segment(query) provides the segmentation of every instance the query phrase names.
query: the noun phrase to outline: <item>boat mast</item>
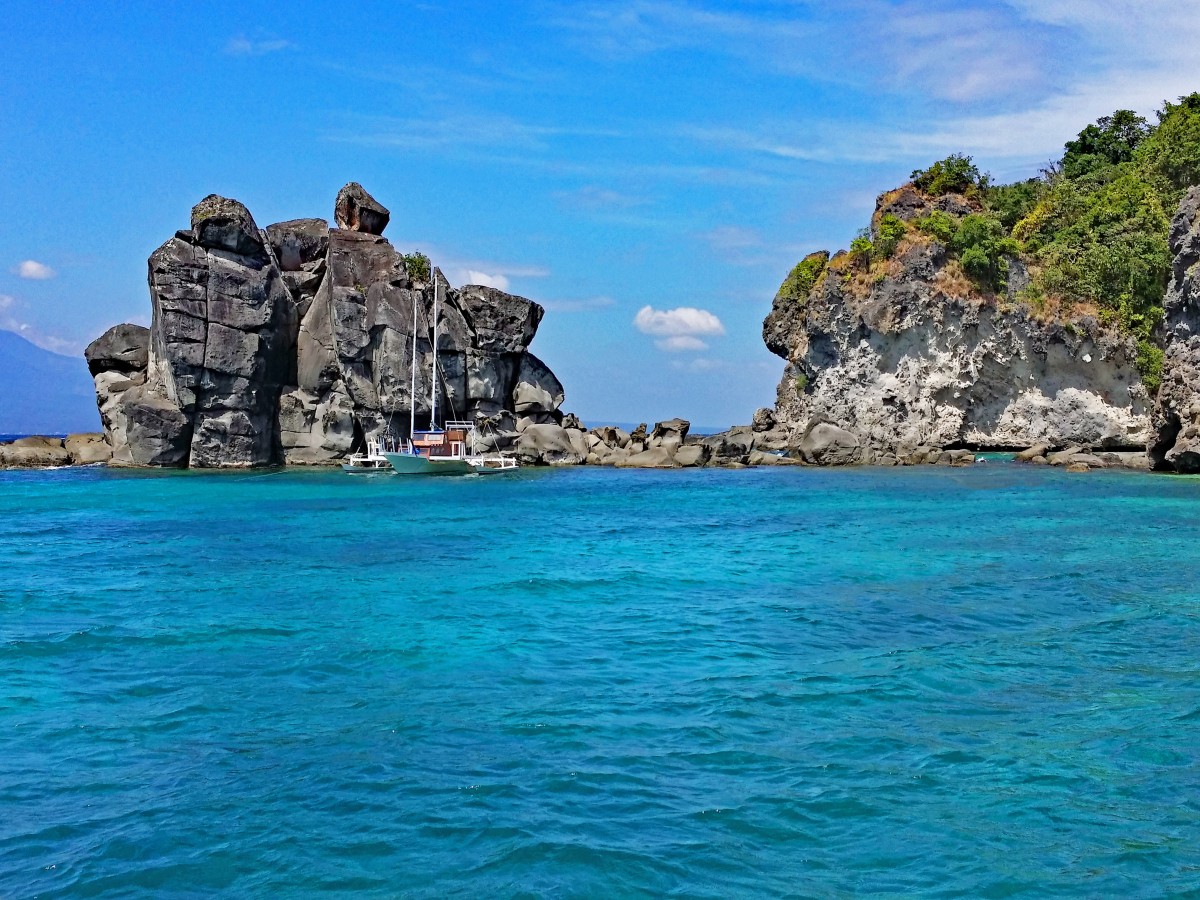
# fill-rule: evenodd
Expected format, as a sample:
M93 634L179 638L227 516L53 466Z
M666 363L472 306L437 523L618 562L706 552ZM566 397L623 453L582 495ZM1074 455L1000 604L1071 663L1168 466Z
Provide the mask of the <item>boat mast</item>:
M430 265L434 288L433 309L433 354L431 390L430 430L436 430L436 403L438 387L437 382L438 354L437 340L438 314L438 290L439 286L436 274Z
M418 302L414 295L412 299L413 311L413 323L411 336L412 344L411 378L410 385L410 441L415 435L416 376L417 340L417 322Z

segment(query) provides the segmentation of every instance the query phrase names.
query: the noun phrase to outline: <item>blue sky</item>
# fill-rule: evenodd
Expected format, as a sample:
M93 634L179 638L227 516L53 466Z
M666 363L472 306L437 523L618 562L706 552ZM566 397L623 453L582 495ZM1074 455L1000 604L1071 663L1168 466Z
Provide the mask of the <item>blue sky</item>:
M176 229L187 227L190 207L211 191L243 200L261 225L299 216L329 216L340 185L357 179L393 211L387 235L401 250L422 249L457 283L481 280L539 301L548 311L533 349L561 375L571 408L588 421L634 421L680 415L710 426L747 421L756 406L771 404L782 364L761 346L760 323L791 264L810 250L845 246L869 215L875 195L948 151L965 151L1003 180L1031 175L1086 123L1121 106L1150 114L1162 101L1200 88L1200 10L1179 2L786 2L710 3L675 1L268 4L47 4L9 1L0 45L0 326L68 354L117 321L149 322L144 259Z

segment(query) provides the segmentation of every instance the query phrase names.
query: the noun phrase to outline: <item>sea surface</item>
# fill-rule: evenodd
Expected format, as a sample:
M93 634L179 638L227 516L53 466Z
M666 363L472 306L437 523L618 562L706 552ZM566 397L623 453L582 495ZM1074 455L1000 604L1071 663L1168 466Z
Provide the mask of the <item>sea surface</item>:
M0 473L0 897L693 897L792 896L1154 897L1200 891L1200 480L1119 472L1068 473L994 462L964 469L673 471L539 470L489 478L419 480L328 472L136 473L90 469Z

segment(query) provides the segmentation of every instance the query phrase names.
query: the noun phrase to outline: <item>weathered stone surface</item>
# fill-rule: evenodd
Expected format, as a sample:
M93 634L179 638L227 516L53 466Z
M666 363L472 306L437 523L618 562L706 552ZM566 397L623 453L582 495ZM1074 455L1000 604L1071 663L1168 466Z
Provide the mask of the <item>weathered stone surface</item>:
M405 435L411 414L427 425L434 396L432 377L436 357L438 421L467 418L490 422L493 448L503 449L516 440L516 408L525 426L557 425L565 391L547 366L526 352L544 312L536 303L489 288L452 289L437 268L425 282L414 281L401 254L381 234L389 213L353 183L338 196L338 229L330 231L324 219L301 219L278 223L261 232L241 203L212 195L194 207L192 230L179 232L149 257L153 325L148 334L127 328L109 331L90 350L98 401L116 465L182 465L232 467L334 463L373 438ZM581 428L570 457L589 451ZM559 462L556 448L548 448L542 462ZM435 288L438 297L436 335L433 321Z
M1136 342L1085 316L1069 324L1044 324L1022 305L1001 304L966 287L939 242L911 235L877 279L856 277L845 255L833 258L806 298L797 299L781 291L764 323L763 336L768 348L787 361L777 395L776 416L781 424L797 430L817 417L833 422L859 440L862 459L907 455L915 447L981 446L1022 449L1038 443L1060 446L1075 442L1109 450L1142 446L1149 428L1148 396L1137 370ZM969 212L971 204L949 198L931 199L908 187L881 196L876 216L890 213L908 220L942 204L953 216Z
M680 467L670 452L665 447L655 447L629 456L616 462L616 466L620 468L643 468L666 469Z
M1163 326L1165 356L1161 382L1153 412L1153 433L1148 443L1148 454L1152 468L1187 473L1200 472L1200 186L1195 186L1184 198L1172 222L1169 237L1173 255L1172 276L1164 301L1165 321Z
M67 436L63 443L73 465L92 465L106 463L111 459L112 452L102 433L75 433Z
M1048 444L1044 443L1040 443L1020 452L1015 455L1015 460L1023 462L1028 462L1037 457L1041 457L1046 455L1050 448Z
M256 255L263 250L262 237L252 216L246 207L238 201L211 193L192 209L191 218L192 233L198 245L205 248L226 250L244 256Z
M545 311L536 303L487 286L469 285L461 288L458 293L458 304L474 336L475 348L490 353L524 353L533 339Z
M579 432L567 430L556 424L531 425L521 433L515 444L516 453L521 462L527 465L575 465L583 463L588 453L586 448L581 449L571 438Z
M283 273L304 271L306 267L324 263L329 241L329 226L327 220L316 218L306 218L287 221L270 225L265 230L279 268Z
M340 229L376 235L382 235L390 220L390 211L377 201L358 182L350 182L340 190L335 201L335 221Z
M572 413L568 413L564 415L561 423L564 428L581 430L582 431L587 431L586 427L580 420L576 414Z
M754 431L759 433L768 432L775 428L777 424L777 420L773 409L769 408L760 408L755 411L752 422L752 427Z
M728 431L706 436L699 442L709 447L714 457L726 459L743 459L750 453L754 446L755 435L751 427L743 426L736 426Z
M64 466L71 463L70 454L65 448L62 439L37 436L19 439L8 443L0 444L0 468L40 468Z
M144 370L147 364L150 334L150 330L142 326L127 323L114 326L88 345L84 353L90 372L94 376L103 371L135 372Z
M175 404L147 390L147 386L134 386L115 395L107 406L101 406L101 415L114 452L109 465L140 467L186 467L192 432L192 421Z
M690 428L690 422L679 418L672 418L655 424L649 439L651 446L661 446L667 442L675 442L677 446L682 444L686 441Z
M806 428L796 448L804 461L811 464L831 466L855 464L861 460L862 450L858 437L851 432L833 423L822 420L814 420Z
M533 354L526 353L522 355L516 376L516 383L512 393L512 408L519 416L533 411L551 413L557 412L564 400L565 394L563 387L552 371Z
M1072 457L1084 451L1084 447L1077 445L1072 445L1062 450L1052 453L1047 454L1048 462L1052 465L1065 465L1069 463Z
M629 433L615 426L602 426L592 430L592 434L610 448L624 448L629 445L631 438Z

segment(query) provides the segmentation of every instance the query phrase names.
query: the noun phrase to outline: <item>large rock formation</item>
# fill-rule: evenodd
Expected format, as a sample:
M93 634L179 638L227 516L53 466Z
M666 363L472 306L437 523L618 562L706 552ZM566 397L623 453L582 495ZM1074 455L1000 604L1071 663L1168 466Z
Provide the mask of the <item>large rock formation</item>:
M353 182L340 191L335 206L336 229L320 219L297 219L259 229L249 211L239 202L211 194L192 210L191 230L178 232L149 257L149 279L153 321L149 331L125 324L110 330L87 349L113 465L228 467L332 463L365 444L368 438L407 434L410 410L428 422L435 357L440 371L437 401L439 418L489 419L510 426L500 444L515 440L516 413L531 423L558 424L563 388L546 365L527 352L544 312L536 303L484 286L452 289L439 272L410 274L408 262L382 235L391 213ZM436 348L432 321L435 284L439 300ZM416 397L410 385L414 354L417 372Z
M918 448L984 447L1021 449L1043 441L1057 447L1077 443L1098 448L1130 448L1144 445L1149 432L1149 401L1137 370L1135 342L1086 316L1062 325L1040 321L1011 296L1027 277L1017 261L1010 265L1008 298L979 293L939 242L911 231L886 266L869 272L856 254L815 254L805 262L813 281L798 293L782 287L762 328L767 347L788 362L777 395L777 427L789 430L792 452L816 463L902 462ZM910 187L881 196L874 222L887 212L904 220L928 212L934 203ZM941 211L958 215L971 210L966 200L953 195L937 199Z
M1191 473L1200 472L1200 187L1193 187L1184 199L1172 223L1170 234L1170 246L1174 257L1171 283L1165 297L1164 349L1165 355L1161 385L1154 409L1154 432L1148 451L1151 464L1155 468Z

